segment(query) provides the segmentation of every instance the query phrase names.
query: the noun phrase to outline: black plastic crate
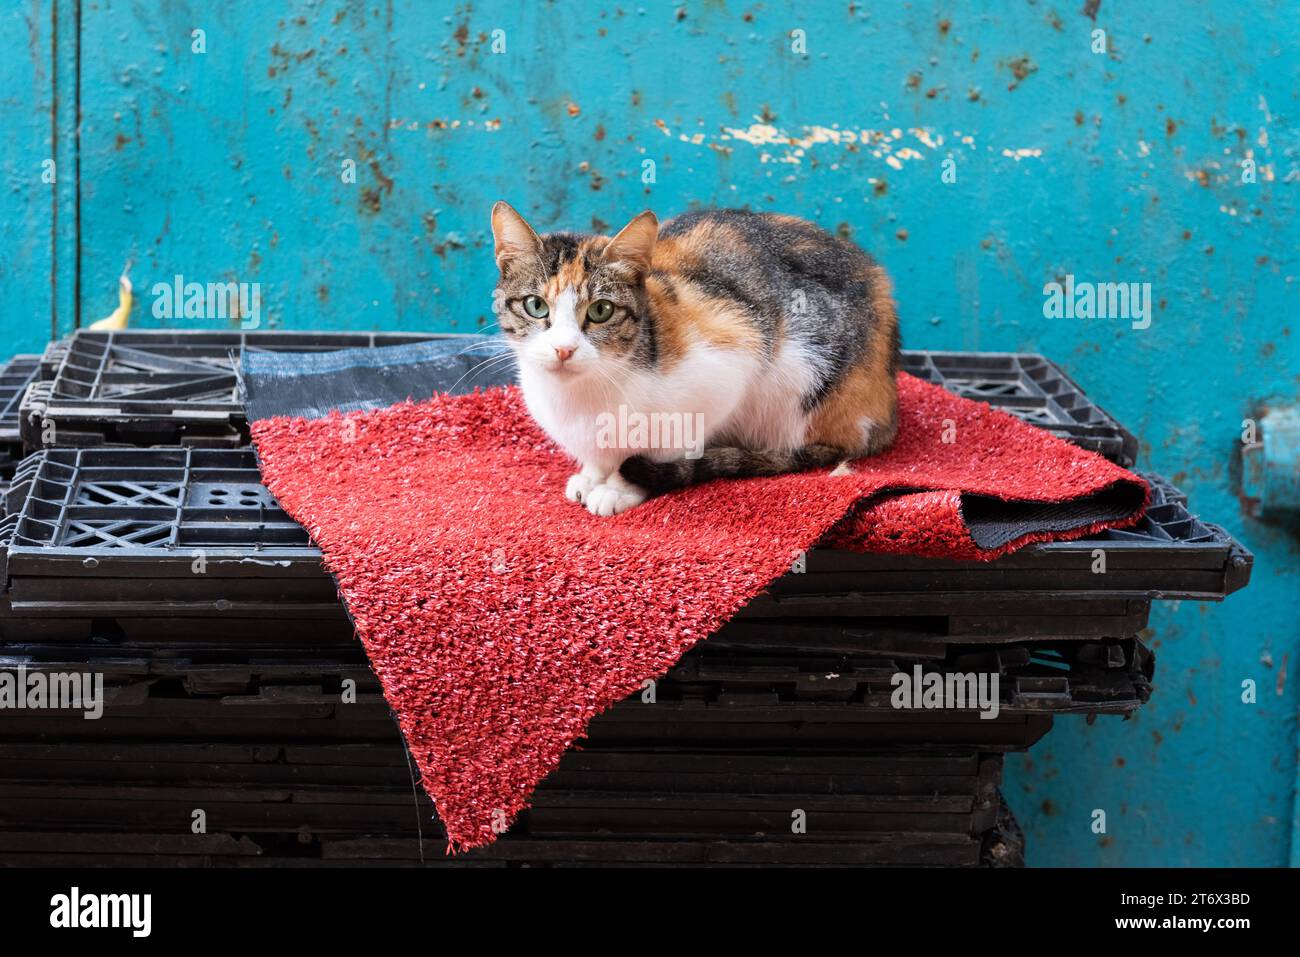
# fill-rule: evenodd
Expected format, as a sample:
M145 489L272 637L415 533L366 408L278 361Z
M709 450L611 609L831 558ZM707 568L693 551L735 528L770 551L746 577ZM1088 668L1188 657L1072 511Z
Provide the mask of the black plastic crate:
M786 710L741 705L628 703L595 720L592 737L541 784L531 807L496 845L456 857L459 866L579 866L606 864L757 866L973 866L1007 861L1000 796L1001 752L1026 749L1051 728L1050 716L1004 716L993 722L957 714L887 715L837 705ZM408 758L382 700L364 692L353 706L324 688L261 688L254 694L214 694L206 701L176 699L176 688L126 701L135 689L117 686L102 719L93 722L51 711L18 715L0 726L0 866L76 863L82 866L306 866L444 863L442 832L426 795L413 793ZM193 807L207 811L209 834L197 842L185 833ZM111 681L139 670L125 660L93 662ZM808 814L809 833L792 835L789 825L795 807ZM5 668L28 663L6 658Z
M709 639L712 644L791 649L806 641L805 649L850 650L877 646L924 658L943 655L954 644L1016 643L1043 637L1091 640L1138 633L1148 626L1150 602L1124 599L1070 598L984 602L977 595L963 600L941 598L932 608L915 598L902 603L886 599L895 617L735 618ZM46 594L12 608L11 597L0 597L0 641L135 644L146 642L185 647L196 641L230 645L233 639L241 650L276 649L292 645L306 650L336 646L353 640L354 629L340 602L334 601L327 609L314 602L289 602L279 606L263 602L233 602L220 598L167 605L128 597L133 579L121 578L111 582L125 594L116 602L49 601ZM21 593L31 600L33 587L30 581Z
M587 839L614 835L633 839L670 838L700 840L736 839L754 835L789 835L792 809L806 810L811 826L819 827L826 840L848 839L865 834L916 832L981 835L995 824L996 805L973 808L973 796L895 795L688 795L537 791L531 808L521 815L520 830L529 837ZM433 817L433 804L424 796L413 802L410 783L399 789L218 788L63 784L53 793L47 782L16 784L0 783L0 828L116 827L152 831L184 826L194 808L201 808L233 833L411 833Z
M822 607L828 602L861 603L862 597L905 590L930 593L949 590L974 591L1015 601L1018 593L1119 595L1156 599L1218 600L1248 584L1254 556L1221 527L1202 521L1188 511L1186 497L1162 476L1141 473L1151 486L1151 501L1142 521L1130 529L1109 530L1079 540L1032 544L992 562L956 561L820 549L808 552L804 573L783 575L770 589L773 602L786 607L782 614L799 614L799 607Z
M188 617L346 619L317 549L262 485L251 449L45 449L20 464L6 497L7 516L0 520L0 599L10 619ZM1128 635L1144 627L1148 601L1154 598L1220 599L1247 582L1253 557L1224 531L1193 517L1167 482L1153 478L1153 505L1142 526L1081 541L1033 545L993 562L963 562L815 549L808 553L805 572L783 576L739 613L738 624L814 622L834 628L852 627L858 619L908 617L932 620L933 630L952 635L1022 637L1035 634ZM1094 574L1094 553L1105 551L1107 572Z
M1022 642L1046 637L1095 639L1136 634L1148 626L1150 601L1140 599L1066 595L1059 592L1047 598L1027 593L1019 598L939 595L932 603L922 595L861 594L821 599L813 596L807 605L796 606L761 594L709 639L713 647L809 653L823 652L846 653L890 652L921 659L943 657L953 645Z
M248 442L247 424L238 393L235 373L242 351L317 351L402 344L446 337L476 341L482 337L432 334L366 333L149 331L96 332L83 330L50 346L40 361L49 381L30 390L23 404L23 437L29 448L40 448L45 420L55 421L58 446L193 444L212 447L234 447ZM1059 367L1041 355L909 351L903 353L903 369L957 394L986 402L1126 466L1134 463L1136 440L1088 397Z
M718 840L762 836L790 839L791 810L801 809L824 841L872 834L910 832L981 835L996 823L996 800L977 794L693 794L546 790L535 791L531 807L521 814L517 832L532 838L592 839L597 838ZM418 828L437 833L432 802L424 795L413 801L410 780L392 788L215 786L211 787L62 782L52 791L49 782L11 783L0 780L0 829L77 827L155 831L186 826L193 808L203 808L211 821L234 833L406 833L415 837Z
M1009 712L1091 713L1129 713L1149 699L1154 668L1152 654L1135 638L1096 640L1043 640L984 646L949 644L941 656L911 657L876 649L847 654L792 650L782 653L750 652L706 641L687 652L656 684L657 702L792 706L802 703L841 703L876 709L890 708L894 676L921 667L926 673L998 675L998 707ZM190 647L179 638L168 649L139 645L0 642L0 668L49 673L97 672L118 701L133 693L138 701L155 694L223 697L228 704L236 698L334 704L346 680L360 693L373 696L381 692L359 645L317 646L294 655L288 648L271 650L233 640L218 648Z
M836 752L624 750L570 752L534 795L533 805L495 845L460 856L463 863L504 862L574 866L586 863L849 864L974 864L998 831L1002 756L973 750L881 751L852 746ZM443 835L427 796L413 798L406 756L400 747L216 744L48 744L0 743L0 859L34 861L42 855L77 857L90 866L143 857L254 856L266 859L412 861L443 858ZM208 840L196 842L183 833L194 806L208 812ZM807 813L808 833L792 834L791 811Z
M22 404L22 437L29 448L42 448L45 422L55 422L56 445L78 447L106 445L144 446L189 445L208 447L238 447L248 443L248 429L238 388L237 373L243 352L317 352L396 345L439 339L474 339L460 334L191 331L136 330L112 332L80 331L49 346L40 361L49 379L28 390Z
M0 486L4 485L17 463L23 456L23 444L20 426L20 406L22 399L30 384L38 379L41 372L40 357L33 355L15 355L0 367Z
M636 701L619 702L590 722L583 748L784 748L791 747L833 749L869 746L880 748L974 748L986 751L1024 751L1051 728L1051 712L1005 710L989 720L975 711L939 710L896 710L884 704L830 702L664 701L651 705ZM236 740L277 744L287 742L384 742L396 740L398 733L387 704L380 693L358 694L356 702L344 704L340 693L317 686L267 686L254 693L205 696L154 695L147 684L105 686L104 714L90 721L78 710L13 711L0 726L0 740L86 741L131 740Z
M847 753L577 750L566 753L557 769L538 786L544 790L650 793L824 794L851 793L930 795L970 794L977 778L1001 757L973 752L851 752ZM411 769L405 750L397 743L349 745L266 745L235 742L201 743L116 742L88 743L0 742L0 781L52 781L181 786L346 787L409 788Z
M0 867L155 868L290 868L427 867L448 869L618 867L656 868L689 866L695 868L813 867L818 868L999 866L989 862L989 836L929 833L869 835L853 841L805 839L780 843L761 839L692 841L652 840L539 840L504 837L492 846L447 856L442 838L369 833L352 835L303 833L255 836L214 833L203 835L95 831L22 831L0 830Z
M1038 354L904 351L902 358L903 370L965 397L985 402L1127 467L1134 464L1138 450L1137 439L1092 400L1057 364Z
M6 497L8 514L0 523L0 579L6 583L1 594L15 616L69 615L178 616L202 614L255 617L344 619L335 586L321 566L321 557L304 530L285 513L263 486L251 449L99 449L48 450L29 457L18 468Z
M925 674L998 676L998 708L1009 713L1131 713L1151 697L1154 657L1137 638L1096 641L1043 641L991 646L950 646L944 658L925 661L879 652L872 655L832 656L794 652L781 655L736 654L704 642L689 651L656 686L657 700L755 704L850 703L878 710L891 709L895 675L911 675L918 666Z

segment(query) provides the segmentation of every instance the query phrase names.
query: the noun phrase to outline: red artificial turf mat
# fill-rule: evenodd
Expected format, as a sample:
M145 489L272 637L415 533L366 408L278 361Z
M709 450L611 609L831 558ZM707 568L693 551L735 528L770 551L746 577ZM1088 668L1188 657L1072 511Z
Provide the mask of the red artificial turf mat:
M899 376L901 425L892 450L853 464L851 474L820 472L707 484L655 499L616 517L599 519L563 497L565 482L576 468L532 422L515 387L316 419L276 418L254 422L253 433L267 486L320 545L455 850L491 843L597 714L665 673L687 649L716 630L848 514L832 539L841 547L958 557L989 557L1042 535L1025 535L995 550L980 552L963 523L960 492L1011 500L1053 502L1074 499L1140 478L1007 415L904 374ZM1131 524L1142 514L1139 508L1111 525ZM1083 536L1092 526L1052 537Z

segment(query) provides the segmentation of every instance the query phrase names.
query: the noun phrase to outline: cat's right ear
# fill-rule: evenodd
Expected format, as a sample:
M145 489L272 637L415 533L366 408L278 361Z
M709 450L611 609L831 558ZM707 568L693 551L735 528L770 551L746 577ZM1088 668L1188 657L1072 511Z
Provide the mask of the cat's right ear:
M541 251L541 241L537 234L521 216L508 204L499 200L492 209L491 220L494 238L496 263L500 272L505 273L511 261L527 257L536 257Z
M650 269L652 254L657 238L659 223L653 212L646 210L634 218L610 240L603 253L603 260L614 265L626 267L635 277L643 277Z

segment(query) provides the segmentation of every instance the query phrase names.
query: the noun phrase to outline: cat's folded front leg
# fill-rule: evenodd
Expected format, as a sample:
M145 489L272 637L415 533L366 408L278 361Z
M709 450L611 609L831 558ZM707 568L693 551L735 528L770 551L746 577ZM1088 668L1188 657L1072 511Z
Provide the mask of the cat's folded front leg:
M586 494L584 503L590 512L595 515L605 517L621 513L645 501L647 495L645 491L623 479L617 468L606 477L603 483L593 488Z

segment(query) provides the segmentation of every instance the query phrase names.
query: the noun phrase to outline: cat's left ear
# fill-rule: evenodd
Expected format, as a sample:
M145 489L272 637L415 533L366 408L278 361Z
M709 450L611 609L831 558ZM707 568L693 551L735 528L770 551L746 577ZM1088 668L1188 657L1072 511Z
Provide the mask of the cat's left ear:
M623 229L618 232L605 249L602 258L608 264L623 264L639 278L644 276L649 270L653 251L658 233L658 221L653 212L646 210L630 221Z

